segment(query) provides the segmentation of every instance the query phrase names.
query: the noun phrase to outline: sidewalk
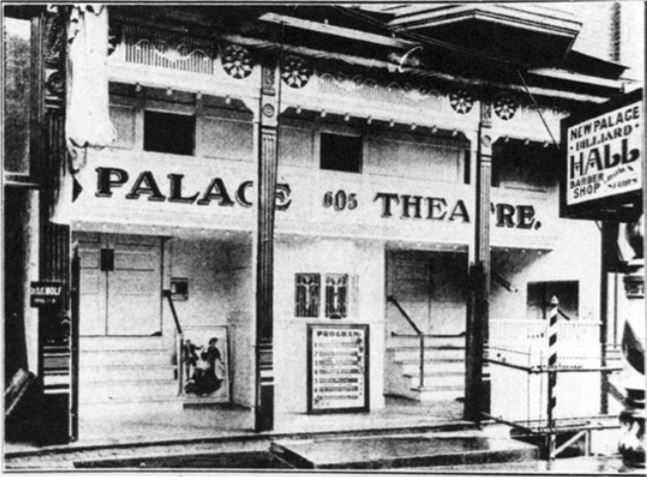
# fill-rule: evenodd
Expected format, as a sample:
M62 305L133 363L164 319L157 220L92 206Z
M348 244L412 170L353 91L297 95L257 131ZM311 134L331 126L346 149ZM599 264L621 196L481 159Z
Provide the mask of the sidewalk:
M251 410L235 406L216 406L193 408L175 411L141 413L126 415L106 415L80 421L80 440L66 445L39 447L29 443L8 443L4 445L5 467L15 469L73 468L73 461L139 457L210 452L231 452L268 450L271 439L321 433L350 432L374 432L446 427L453 428L468 427L472 424L460 420L463 403L452 401L429 404L413 403L409 400L389 397L385 408L367 413L314 415L304 414L277 415L275 429L266 433L254 433L253 428L253 414Z

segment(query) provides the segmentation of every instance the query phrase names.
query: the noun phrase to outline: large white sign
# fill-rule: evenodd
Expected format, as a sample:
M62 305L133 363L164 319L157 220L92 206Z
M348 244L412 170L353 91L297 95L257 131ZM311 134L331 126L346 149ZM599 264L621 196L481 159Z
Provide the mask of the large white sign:
M81 230L133 231L139 226L155 228L154 233L172 233L175 228L234 230L253 230L255 220L254 207L256 201L255 172L252 163L191 157L181 158L160 154L101 151L88 154L87 163L77 176L79 193L75 200L63 198L58 216L60 222L74 224ZM473 232L473 187L469 185L371 174L349 174L292 167L279 167L276 190L276 228L278 233L366 238L386 240L401 240L455 244L468 244ZM491 205L491 222L494 229L502 231L515 244L523 236L534 242L549 229L545 226L551 215L556 216L541 200L529 201L522 196L508 197L493 193L494 201Z
M567 129L566 144L567 149L566 174L566 204L571 205L584 203L601 198L623 194L641 189L642 149L641 143L643 131L640 102L629 104L572 126Z

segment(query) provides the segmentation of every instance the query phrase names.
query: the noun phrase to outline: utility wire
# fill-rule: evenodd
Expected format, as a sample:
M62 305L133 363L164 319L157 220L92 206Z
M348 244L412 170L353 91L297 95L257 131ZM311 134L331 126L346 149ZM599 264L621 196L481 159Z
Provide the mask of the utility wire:
M543 115L538 103L530 91L526 82L520 70L518 70L518 74L521 80L523 86L526 92L530 98L534 105L536 110L540 117L542 122L552 141L554 146L559 150L559 145L555 139Z

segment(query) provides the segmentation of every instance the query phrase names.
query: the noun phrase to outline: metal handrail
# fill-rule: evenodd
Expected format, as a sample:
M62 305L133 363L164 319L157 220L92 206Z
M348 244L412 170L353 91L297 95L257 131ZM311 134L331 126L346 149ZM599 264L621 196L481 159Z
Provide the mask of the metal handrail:
M172 299L172 295L170 290L166 289L162 293L165 298L167 298L174 320L176 330L179 334L183 334L182 328Z
M397 308L400 313L407 321L411 327L412 327L419 339L419 386L421 390L424 386L424 382L425 364L424 365L425 336L418 327L415 323L398 302L393 296L387 296L387 302L391 303Z
M414 330L418 336L423 334L421 331L412 319L406 312L399 303L396 298L392 296L388 296L386 301L393 304L407 321Z
M560 308L558 306L557 310L558 314L564 318L569 321L573 321L573 319Z
M176 362L178 382L178 395L183 394L184 368L184 347L183 332L172 297L171 291L167 289L162 291L162 296L167 299L174 321L176 333Z

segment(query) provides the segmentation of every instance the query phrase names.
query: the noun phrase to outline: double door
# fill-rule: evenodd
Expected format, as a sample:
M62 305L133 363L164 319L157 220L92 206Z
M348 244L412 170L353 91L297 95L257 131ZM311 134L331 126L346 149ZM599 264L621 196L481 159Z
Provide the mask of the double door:
M80 258L80 334L86 336L148 336L161 333L162 242L160 237L108 234L80 233L77 235Z

